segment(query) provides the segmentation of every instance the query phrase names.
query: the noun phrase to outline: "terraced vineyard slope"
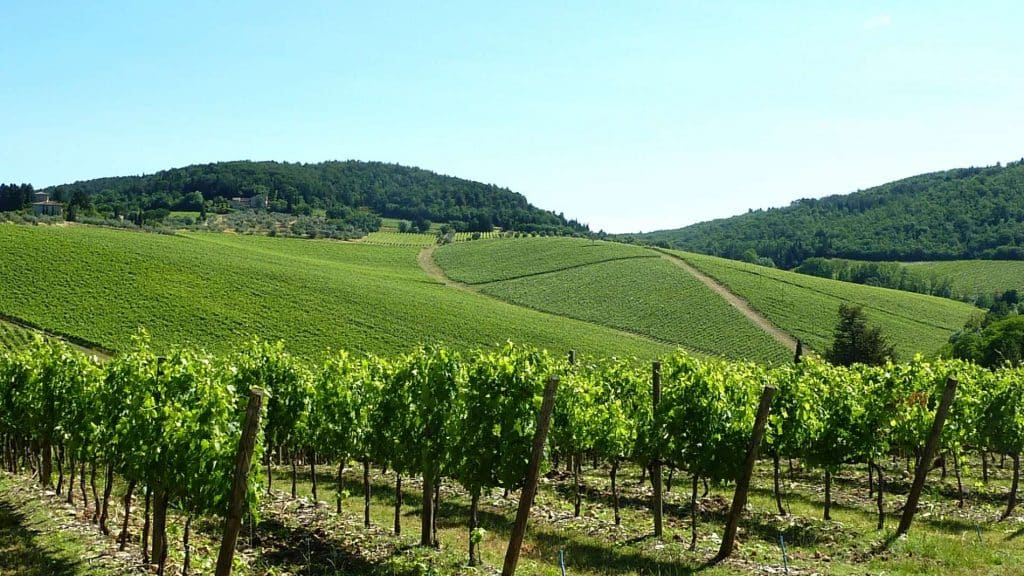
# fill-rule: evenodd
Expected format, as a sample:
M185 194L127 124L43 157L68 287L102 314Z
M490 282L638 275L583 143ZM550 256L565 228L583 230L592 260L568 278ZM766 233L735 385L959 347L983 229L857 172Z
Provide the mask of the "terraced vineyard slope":
M830 346L840 302L852 302L863 306L870 321L879 325L885 334L892 339L901 358L908 361L915 353L933 354L973 315L982 311L970 305L942 298L830 280L711 256L671 251L698 269L727 286L732 291L743 298L782 329L797 336L816 350L823 351Z
M0 279L0 313L113 350L123 349L140 326L147 328L159 350L190 342L216 352L228 351L255 333L266 339L285 339L292 350L301 355L319 355L329 348L378 353L404 352L419 343L443 341L460 348L492 345L510 338L561 352L573 348L592 355L636 355L646 358L667 353L671 346L613 329L513 306L478 294L448 288L427 276L417 265L418 246L390 246L203 233L169 236L81 226L35 227L0 225Z
M567 238L522 238L485 240L441 246L434 251L435 260L450 278L466 284L483 293L518 305L616 328L708 354L765 361L782 361L790 357L790 352L699 280L650 249L617 243Z

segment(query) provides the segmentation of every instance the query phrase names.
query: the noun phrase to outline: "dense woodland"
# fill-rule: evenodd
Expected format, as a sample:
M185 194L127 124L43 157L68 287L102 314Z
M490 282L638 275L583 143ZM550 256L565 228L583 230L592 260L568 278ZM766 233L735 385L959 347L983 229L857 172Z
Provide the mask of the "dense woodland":
M420 221L447 222L460 231L491 231L494 226L521 231L564 234L588 231L586 226L561 215L534 207L522 195L500 187L437 174L426 170L376 162L336 161L313 164L238 161L196 165L162 171L151 175L103 178L46 188L52 198L103 216L121 216L162 211L228 211L230 198L266 196L270 211L307 216L323 209L328 218L354 222L373 222L366 214Z
M735 217L701 223L679 229L624 236L627 240L654 243L692 251L791 268L812 257L876 260L1024 259L1024 164L1023 160L1002 166L958 169L916 176L851 194L798 200L787 207L753 211Z

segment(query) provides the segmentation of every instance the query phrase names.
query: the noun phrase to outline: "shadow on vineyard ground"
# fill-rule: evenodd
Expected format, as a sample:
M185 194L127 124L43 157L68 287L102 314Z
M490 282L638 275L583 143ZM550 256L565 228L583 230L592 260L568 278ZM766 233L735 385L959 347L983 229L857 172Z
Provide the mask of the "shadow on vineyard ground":
M877 518L873 499L863 499L867 489L866 485L858 486L851 482L849 490L858 489L861 493L854 498L865 500L863 505L852 505L841 501L849 497L834 490L832 506L833 512L845 515L855 515L868 524L873 525ZM967 519L938 516L927 516L919 513L913 522L925 524L934 529L952 535L956 535L974 531L979 524L988 524L992 518L981 518ZM893 509L893 502L887 498L904 495L909 491L909 485L905 485L903 490L891 491L888 483L885 490L886 502L886 527L895 526L899 521L902 514L902 505ZM809 496L803 492L783 491L783 508L795 502L820 509L823 505L823 498ZM780 530L771 523L763 524L764 534L757 534L761 528L756 525L756 518L747 520L751 526L751 532L768 542L777 542ZM967 506L972 506L973 501L1005 505L1007 495L996 493L972 493L967 499ZM936 489L925 490L925 496L929 499L942 499L954 507L957 491L945 488ZM800 545L813 545L818 543L818 539L810 540L806 539L813 534L808 527L796 525L803 533L800 540L794 539L795 534L782 532L786 539ZM773 490L766 488L752 487L750 492L766 499L774 499ZM807 518L819 523L824 521L819 513L818 517ZM795 527L791 526L785 530L791 530Z
M581 513L586 513L588 506L598 504L610 509L613 504L612 494L606 485L597 486L584 483L581 478L580 494L583 500ZM706 497L700 497L704 488L700 488L698 493L701 510L702 521L724 522L729 503ZM620 487L619 503L622 510L632 510L647 513L651 508L651 500L649 496L641 496L632 491L636 486L625 488L631 492L624 494ZM663 511L666 516L688 521L690 515L689 486L687 481L685 498L676 502L663 501ZM553 489L563 501L572 502L575 496L574 486L571 482L555 485ZM671 491L666 491L666 495L681 492L683 487L676 483Z
M28 525L28 519L12 507L8 502L0 501L0 564L0 574L12 573L27 576L71 576L78 573L79 567L77 563L55 557L48 551L36 543L36 534Z
M553 532L547 529L542 529L534 532L530 537L540 546L554 550L564 550L567 569L571 572L573 568L604 573L626 573L680 575L696 574L708 568L711 564L690 565L675 560L657 561L629 548L613 547L598 541L589 541L565 532Z
M259 526L261 547L269 551L263 553L261 560L266 566L292 569L301 567L292 573L301 576L356 575L380 573L382 565L374 563L348 549L342 540L333 538L321 529L310 530L303 527L287 526L276 519L265 519ZM415 574L410 570L402 571L390 566L387 573L402 576Z

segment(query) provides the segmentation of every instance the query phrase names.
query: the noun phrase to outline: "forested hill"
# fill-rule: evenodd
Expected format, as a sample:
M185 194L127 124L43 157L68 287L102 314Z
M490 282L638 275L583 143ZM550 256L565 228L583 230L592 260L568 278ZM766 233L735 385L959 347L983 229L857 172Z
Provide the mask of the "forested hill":
M1024 259L1024 164L1023 160L1003 166L958 169L915 176L851 194L795 201L788 207L754 211L730 218L701 223L679 229L623 236L632 239L741 260L766 262L769 258L776 266L790 268L813 256L876 260Z
M585 231L586 227L561 215L532 206L523 195L495 186L437 174L426 170L379 162L335 161L313 164L235 161L190 166L166 170L151 175L104 178L51 187L45 190L55 199L69 202L86 194L88 203L99 212L124 214L140 209L196 210L226 207L230 198L265 195L272 211L307 214L316 209L325 209L329 213L364 208L385 217L453 223L467 230L490 230L492 226L525 231Z

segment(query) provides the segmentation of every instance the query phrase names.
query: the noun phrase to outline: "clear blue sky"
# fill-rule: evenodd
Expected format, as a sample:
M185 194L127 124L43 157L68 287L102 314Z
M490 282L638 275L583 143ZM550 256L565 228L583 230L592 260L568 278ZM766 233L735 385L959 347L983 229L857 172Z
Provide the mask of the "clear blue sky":
M395 162L505 186L524 194L534 203L615 233L666 228L822 195L844 193L922 172L1020 159L1024 152L1024 2L1001 2L414 2L47 2L0 0L0 181L47 185L103 176L147 173L186 164L235 159L304 161L357 159Z

